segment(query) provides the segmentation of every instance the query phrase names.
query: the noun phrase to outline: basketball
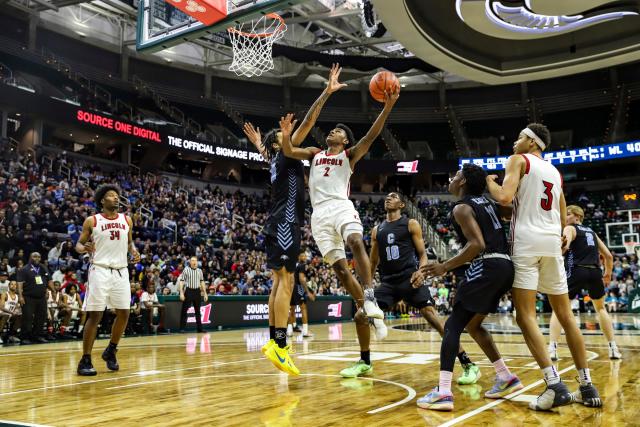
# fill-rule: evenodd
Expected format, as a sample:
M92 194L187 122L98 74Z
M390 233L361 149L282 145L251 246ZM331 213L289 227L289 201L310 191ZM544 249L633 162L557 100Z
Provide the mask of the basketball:
M381 71L373 76L369 84L369 88L371 96L378 102L384 102L385 97L384 92L392 92L396 89L400 89L400 83L396 75L389 71Z

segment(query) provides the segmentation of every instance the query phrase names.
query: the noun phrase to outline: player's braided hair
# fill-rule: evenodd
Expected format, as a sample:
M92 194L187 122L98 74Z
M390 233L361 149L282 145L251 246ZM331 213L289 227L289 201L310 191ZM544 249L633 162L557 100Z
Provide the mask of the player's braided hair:
M263 143L264 148L266 152L268 158L265 160L270 161L274 158L276 154L276 150L273 148L273 144L277 144L277 133L281 131L279 128L274 128L265 135Z
M120 188L113 184L103 184L96 189L94 196L94 200L97 210L100 211L103 209L102 205L102 201L108 191L115 191L119 196L122 194Z
M474 196L481 196L485 192L486 188L486 178L487 174L479 165L468 163L463 166L462 171L464 177L466 181L466 189L467 194Z

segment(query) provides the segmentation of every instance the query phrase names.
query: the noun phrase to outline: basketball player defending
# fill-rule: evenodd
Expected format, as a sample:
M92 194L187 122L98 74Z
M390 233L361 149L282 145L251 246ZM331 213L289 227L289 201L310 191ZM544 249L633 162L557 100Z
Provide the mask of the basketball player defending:
M568 296L568 289L562 254L562 234L566 219L566 204L562 188L562 179L558 170L549 162L542 159L542 153L550 144L550 133L544 125L533 123L523 129L514 145L514 155L509 157L502 187L495 182L496 175L487 176L488 191L500 205L514 204L511 222L511 252L515 273L512 293L516 312L516 321L521 329L528 347L543 372L548 388L528 406L535 410L546 410L571 403L573 399L591 407L602 407L602 402L596 389L591 381L584 341L580 331L574 320ZM535 306L537 292L545 293L565 332L574 362L579 374L580 389L572 396L565 384L561 380L546 350L544 339L537 323Z
M421 228L418 222L401 214L405 204L398 193L392 192L385 199L386 220L372 229L370 258L372 278L375 274L375 269L379 267L381 285L375 288L374 294L380 308L386 312L401 300L418 309L427 322L443 336L444 328L434 308L434 302L427 287L423 286L425 276L420 268L425 267L428 262ZM371 374L373 370L370 359L370 331L368 319L360 310L355 317L357 333L361 351L361 358L356 364L339 372L344 377L356 377ZM471 360L461 347L457 355L465 373L457 380L460 385L475 384L480 376L479 368ZM386 327L376 327L376 335L379 340L386 336Z
M130 286L128 272L128 253L130 253L134 264L141 259L132 239L132 221L127 215L118 213L120 191L117 186L107 184L99 187L95 193L94 200L99 213L88 218L84 221L82 233L76 245L76 251L81 254L86 253L92 254L92 264L89 271L87 287L83 308L88 315L83 334L83 354L77 369L78 375L91 376L98 374L92 365L91 354L98 327L106 307L116 309L116 318L112 327L110 343L101 355L109 370L114 371L120 370L116 357L117 346L127 325L130 309Z
M363 241L363 227L358 214L349 198L349 180L356 163L367 153L373 142L379 135L389 114L399 97L399 87L392 93L385 92L384 108L365 136L351 149L345 148L354 141L353 135L347 126L339 124L329 134L326 141L329 149L323 151L316 147L300 148L284 142L283 151L287 157L311 161L309 180L309 192L313 210L311 224L313 237L326 262L332 265L341 283L354 299L357 305L370 318L377 319L381 324L385 313L376 305L372 282L370 263ZM344 242L348 245L354 257L356 271L363 284L362 288L349 270L346 258ZM288 114L288 121L293 118Z
M584 210L578 206L572 205L567 207L567 213L566 226L563 233L566 239L565 244L565 267L567 274L570 300L574 299L583 289L587 290L597 312L599 323L608 342L609 350L609 358L613 360L621 359L621 354L614 339L614 332L611 319L607 312L604 302L605 286L610 283L613 264L613 256L603 242L592 229L581 224L584 218ZM561 331L561 326L554 311L550 321L550 336L549 353L552 361L558 360L557 351L557 344ZM605 260L604 277L600 268L599 255Z
M452 222L462 248L456 256L442 263L427 264L421 268L429 276L439 276L471 262L458 286L452 313L445 324L440 354L440 371L439 386L416 402L420 408L445 411L453 411L453 398L451 386L456 351L459 347L460 337L465 328L493 364L496 371L496 381L492 389L484 395L489 398L500 398L524 387L518 378L510 372L500 354L490 334L481 324L488 313L495 311L500 299L512 286L514 274L513 265L509 258L507 240L493 202L482 196L486 189L486 172L478 166L467 163L455 176L449 186L449 192L459 198L452 211Z
M294 283L293 277L300 248L301 234L300 229L304 223L305 200L304 195L304 169L301 161L285 157L281 149L285 136L290 145L299 146L314 126L324 104L333 93L347 85L338 82L341 68L335 63L331 70L327 87L311 107L300 127L292 134L285 135L285 129L274 130L267 134L263 145L259 128L257 129L250 123L245 124L244 131L250 141L270 164L271 180L271 209L264 228L266 239L267 265L272 271L273 283L269 298L269 312L270 340L261 348L264 355L279 369L290 374L299 375L299 371L291 359L286 341L286 332L290 302ZM289 132L293 127L290 119L286 125Z
M295 310L296 306L300 306L302 325L302 329L296 330L302 333L302 337L309 338L314 336L308 329L308 319L307 300L315 301L315 294L308 289L306 275L306 265L307 257L306 253L303 249L299 254L294 277L295 284L290 303L290 307L289 322L287 328L287 335L291 337L296 329L296 315Z

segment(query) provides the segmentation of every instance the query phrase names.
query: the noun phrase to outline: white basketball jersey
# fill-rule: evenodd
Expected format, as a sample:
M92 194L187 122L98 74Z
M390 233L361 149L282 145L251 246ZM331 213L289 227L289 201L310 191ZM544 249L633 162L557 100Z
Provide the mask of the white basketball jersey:
M326 151L322 151L316 154L312 160L310 168L309 183L309 191L311 203L314 209L323 202L330 200L348 200L350 191L350 177L352 172L348 156L348 150L345 150L338 154L332 155Z
M513 202L513 213L511 221L511 254L517 256L561 256L561 237L560 200L562 193L562 178L558 170L549 162L531 154L522 154L526 161L526 168L525 173L521 180Z
M19 298L17 292L14 298L13 299L9 293L7 293L7 299L5 302L4 308L5 310L15 314L15 311L18 306Z
M92 262L98 266L114 268L123 268L127 267L128 261L127 257L128 253L128 241L129 225L124 214L118 214L116 218L110 219L100 214L94 215L94 224L91 238L95 247Z

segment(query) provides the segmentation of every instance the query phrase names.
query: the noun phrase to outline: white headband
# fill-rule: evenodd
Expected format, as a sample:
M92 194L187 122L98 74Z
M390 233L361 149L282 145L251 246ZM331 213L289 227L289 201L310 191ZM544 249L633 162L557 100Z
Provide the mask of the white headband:
M521 132L533 139L540 148L541 150L545 150L546 146L546 145L541 139L535 132L528 128L524 128Z

